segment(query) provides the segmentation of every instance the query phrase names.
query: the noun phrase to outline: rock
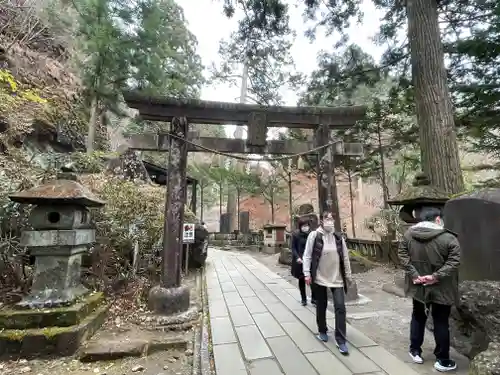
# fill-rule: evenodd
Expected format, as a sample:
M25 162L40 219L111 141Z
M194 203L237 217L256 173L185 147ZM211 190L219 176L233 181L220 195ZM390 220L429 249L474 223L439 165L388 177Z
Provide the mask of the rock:
M351 284L349 286L347 290L347 293L345 297L346 301L353 301L357 299L358 299L358 292L357 283L353 280Z
M500 343L496 342L491 342L486 350L476 356L471 362L469 370L469 375L496 375L500 374Z
M403 289L398 287L396 284L392 283L387 283L382 286L382 290L388 293L393 294L399 297L404 298L405 296L404 290Z
M193 354L193 350L191 349L187 349L185 352L186 355L188 356L192 356Z
M135 366L130 370L133 372L137 372L144 371L145 369L145 367L141 365L137 365Z
M362 273L366 272L375 267L375 263L364 257L353 252L350 252L349 257L350 257L351 271L353 274Z
M20 373L23 374L25 374L31 372L31 367L27 366L24 366L26 367L22 367L20 370Z
M176 358L170 357L172 358L167 359L170 361L168 362L175 363L176 362Z
M492 281L464 281L459 284L459 293L460 297L457 306L452 308L450 323L450 333L452 346L459 352L470 359L474 358L480 353L486 350L491 342L500 342L500 282ZM433 327L432 319L428 319L427 327L432 331Z
M81 350L80 361L84 362L107 361L119 359L125 357L140 357L146 352L148 341L139 339L137 340L126 341L110 340L98 340L89 342L86 347Z
M159 314L170 315L188 310L190 305L190 292L188 286L182 285L178 287L168 288L164 288L161 286L156 286L151 289L148 296L148 306L150 310Z
M292 252L290 249L286 248L282 248L280 254L279 258L278 260L280 264L288 265L290 266L292 262Z
M490 342L500 342L500 282L488 281L465 281L460 283L459 287L460 299L458 305L452 309L450 324L452 346L458 351L471 359L483 351L487 349Z

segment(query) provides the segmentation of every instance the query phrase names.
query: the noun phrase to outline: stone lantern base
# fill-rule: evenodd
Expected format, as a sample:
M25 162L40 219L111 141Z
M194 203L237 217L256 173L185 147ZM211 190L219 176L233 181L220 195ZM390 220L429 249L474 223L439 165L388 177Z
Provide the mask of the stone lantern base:
M104 322L106 318L108 307L104 302L104 297L102 293L94 293L83 298L73 305L65 307L38 309L6 309L0 310L0 357L11 356L29 358L51 356L69 356L76 353L83 341L91 337Z

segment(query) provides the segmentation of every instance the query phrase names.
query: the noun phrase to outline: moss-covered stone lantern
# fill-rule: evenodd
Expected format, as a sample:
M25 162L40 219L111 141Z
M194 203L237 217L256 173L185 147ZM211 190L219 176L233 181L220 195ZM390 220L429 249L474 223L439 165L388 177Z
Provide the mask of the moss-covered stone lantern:
M10 199L18 203L35 205L28 219L32 229L22 233L21 243L29 249L31 255L35 257L35 264L33 282L30 294L20 302L20 306L31 307L52 307L70 304L78 298L87 293L86 288L80 283L81 263L82 254L87 251L90 245L95 242L95 231L91 226L89 207L101 207L105 203L96 197L76 180L76 174L67 170L58 174L57 179L31 189L11 195Z
M8 306L0 310L0 355L7 353L30 357L42 355L72 355L77 351L82 341L91 336L104 321L108 307L104 302L103 294L89 291L82 284L80 278L82 256L95 241L95 231L91 222L89 207L100 207L105 204L78 182L74 170L65 167L55 180L30 189L10 195L10 199L15 202L34 205L29 217L30 229L22 233L21 242L35 258L33 281L30 293L14 306Z
M411 186L405 189L399 194L387 202L392 206L402 206L399 212L399 218L407 224L414 224L420 221L420 213L423 207L435 207L443 210L445 203L449 200L449 196L442 190L430 184L430 181L426 175L422 173L419 173Z

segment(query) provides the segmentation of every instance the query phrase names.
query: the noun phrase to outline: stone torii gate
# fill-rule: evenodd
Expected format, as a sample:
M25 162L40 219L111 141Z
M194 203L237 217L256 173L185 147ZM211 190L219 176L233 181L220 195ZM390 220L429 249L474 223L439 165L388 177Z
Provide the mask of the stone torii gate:
M157 97L148 97L135 92L125 92L124 98L129 107L138 110L142 119L154 121L170 122L170 132L133 135L129 140L129 147L136 150L147 151L168 151L168 169L162 266L162 285L151 290L150 295L150 308L158 312L168 314L187 309L189 305L189 291L181 285L182 227L186 197L185 183L188 152L205 152L209 149L224 153L245 154L253 154L292 155L306 152L332 143L331 130L345 129L354 125L356 121L363 119L366 113L366 106L334 107L305 107L261 106L257 105L195 100L181 100ZM336 140L332 147L324 147L317 150L318 199L320 211L331 210L339 219L339 211L334 170L337 159L363 155L362 144L356 143L344 143L340 140ZM246 140L224 138L200 137L198 133L189 131L189 124L247 125L248 129L248 136ZM267 131L269 127L301 128L314 130L314 141L278 140L267 140ZM336 219L336 230L340 231L340 220Z

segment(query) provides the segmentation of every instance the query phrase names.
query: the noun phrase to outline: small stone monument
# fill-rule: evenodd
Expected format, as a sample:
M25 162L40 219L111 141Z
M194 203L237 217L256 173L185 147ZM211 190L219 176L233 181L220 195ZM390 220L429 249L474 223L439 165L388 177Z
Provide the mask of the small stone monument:
M285 247L286 243L285 237L286 225L280 224L267 224L263 226L264 232L264 241L263 252L270 254L274 254L281 251L282 248Z
M445 206L444 210L445 224L447 228L457 234L460 242L461 252L461 259L460 280L470 280L479 281L483 280L500 281L500 271L499 267L500 255L500 249L498 245L500 240L500 232L496 222L500 216L500 189L488 188L461 195L448 201Z
M99 293L91 293L82 285L80 280L82 255L95 240L95 231L92 227L89 207L100 207L105 204L78 182L75 173L71 169L65 168L58 174L57 179L31 189L10 195L10 199L18 203L35 205L28 219L32 229L23 232L21 242L35 258L33 282L30 292L16 306L0 310L0 354L13 353L29 356L44 354L49 355L58 354L67 355L75 353L83 339L88 338L103 322L107 309L103 304L103 295Z

